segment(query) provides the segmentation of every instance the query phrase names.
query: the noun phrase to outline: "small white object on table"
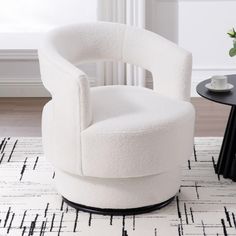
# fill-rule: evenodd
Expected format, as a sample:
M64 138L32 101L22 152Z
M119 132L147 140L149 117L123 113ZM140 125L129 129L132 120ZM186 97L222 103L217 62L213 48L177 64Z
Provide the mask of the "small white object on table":
M205 85L205 87L211 91L218 92L224 92L229 91L234 87L233 85L228 83L228 79L227 76L220 75L216 75L211 77L211 82Z

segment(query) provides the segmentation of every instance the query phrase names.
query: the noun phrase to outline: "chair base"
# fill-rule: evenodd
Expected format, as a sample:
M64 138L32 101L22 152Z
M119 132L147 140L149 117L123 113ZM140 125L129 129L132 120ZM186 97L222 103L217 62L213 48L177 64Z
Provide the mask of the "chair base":
M62 197L65 202L70 206L76 209L77 210L89 213L103 215L122 216L142 214L157 210L158 210L164 207L169 204L174 200L175 196L174 196L169 199L163 202L153 205L146 206L142 207L126 209L118 209L100 208L92 207L79 204L72 202L63 197Z
M166 172L155 175L149 176L131 178L117 179L109 179L89 177L74 175L72 175L66 172L56 169L55 182L57 190L67 201L71 205L76 208L82 208L90 212L95 209L95 211L110 214L116 212L122 215L125 214L124 209L128 209L127 214L130 210L130 214L138 214L159 208L166 205L176 194L178 192L180 185L180 168L176 166L176 168Z

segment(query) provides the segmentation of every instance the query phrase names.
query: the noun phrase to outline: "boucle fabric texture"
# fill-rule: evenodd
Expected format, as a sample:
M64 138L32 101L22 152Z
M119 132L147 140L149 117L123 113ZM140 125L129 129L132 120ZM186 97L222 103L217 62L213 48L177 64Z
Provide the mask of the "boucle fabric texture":
M52 100L45 108L43 112L43 139L46 155L56 167L73 174L97 177L123 178L144 176L160 173L179 165L180 161L189 157L193 136L194 112L192 106L186 102L189 98L191 76L191 54L160 36L146 30L113 23L87 23L83 24L62 27L49 33L44 44L39 51L40 66L43 83L52 95ZM120 60L139 65L151 71L154 77L154 92L146 89L117 86L105 88L89 88L87 76L73 65L82 62L87 62L93 60L109 60ZM177 158L171 159L174 153ZM63 134L63 140L59 134Z
M57 185L60 192L69 197L68 200L79 199L77 188L80 184L86 189L95 184L98 177L104 182L103 187L97 189L103 201L94 203L93 207L98 207L103 203L104 208L129 207L125 199L131 198L135 193L144 191L144 179L148 180L145 185L151 186L153 175L158 187L159 195L153 190L153 196L149 198L147 192L143 199L130 204L136 207L158 203L169 198L176 193L179 185L180 177L177 173L182 163L190 157L192 150L195 112L189 100L191 76L191 54L173 43L160 36L146 30L115 23L101 23L87 23L61 27L50 32L47 36L43 45L39 51L39 57L42 80L45 86L52 95L52 100L44 107L42 121L43 144L46 158L59 170L61 178ZM140 66L150 71L153 76L154 90L127 86L113 86L90 88L88 76L74 65L90 61L111 60L126 62ZM133 191L126 191L123 199L118 202L113 198L113 206L109 199L112 187L117 190L117 196L125 192L120 191L119 184L110 184L111 188L105 187L106 179L114 179L122 181L129 186L130 178L143 178ZM171 184L165 185L163 175L168 180L172 179ZM84 201L75 200L81 204L87 203L87 197L84 197ZM94 178L93 185L85 178ZM84 178L83 185L80 177Z

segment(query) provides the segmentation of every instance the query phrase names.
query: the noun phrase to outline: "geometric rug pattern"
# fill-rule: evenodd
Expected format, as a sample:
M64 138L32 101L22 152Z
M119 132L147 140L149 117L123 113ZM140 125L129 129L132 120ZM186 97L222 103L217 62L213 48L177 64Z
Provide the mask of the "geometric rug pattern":
M217 160L222 140L221 138L195 138L195 142L192 157L187 161L183 167L182 182L179 192L174 201L163 209L147 214L132 216L104 216L77 211L66 204L58 194L54 188L53 182L55 174L51 166L45 159L42 150L41 138L12 138L0 138L0 235L25 236L34 235L38 236L49 235L79 235L86 236L90 235L117 236L193 236L201 235L205 236L216 235L236 235L236 183L215 174L214 170Z

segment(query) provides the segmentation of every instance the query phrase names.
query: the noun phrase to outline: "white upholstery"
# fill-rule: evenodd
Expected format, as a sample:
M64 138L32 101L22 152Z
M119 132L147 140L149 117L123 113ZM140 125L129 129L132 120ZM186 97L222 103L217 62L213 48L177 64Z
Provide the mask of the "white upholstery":
M191 54L158 35L145 30L114 23L88 23L62 27L49 33L42 47L39 51L40 66L43 83L52 95L52 100L44 107L42 123L43 141L45 155L57 169L56 176L58 191L69 200L82 204L95 207L112 208L129 208L155 204L166 200L175 194L178 188L180 176L179 171L181 163L191 156L195 113L192 106L189 102L191 74ZM87 62L97 60L114 60L123 61L135 64L149 70L153 74L154 90L144 88L125 86L110 86L89 88L88 76L78 69L75 64ZM132 201L133 197L143 190L147 191ZM90 195L97 194L98 198ZM109 199L112 193L113 198Z
M176 168L170 171L156 175L151 175L143 177L135 178L118 179L83 177L76 175L72 175L60 170L56 170L56 188L63 196L73 202L82 203L87 206L95 206L98 208L109 208L122 209L143 207L145 206L152 205L163 202L172 197L178 192L180 184L180 175L181 173L180 168Z

